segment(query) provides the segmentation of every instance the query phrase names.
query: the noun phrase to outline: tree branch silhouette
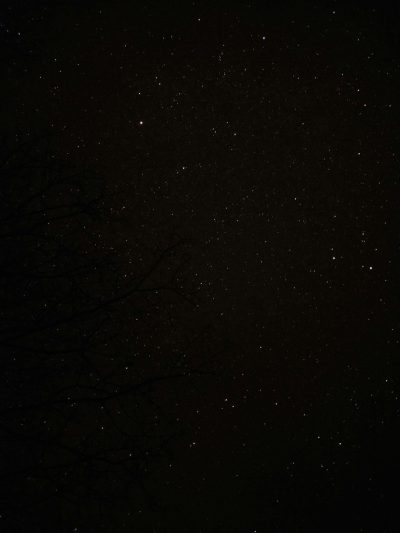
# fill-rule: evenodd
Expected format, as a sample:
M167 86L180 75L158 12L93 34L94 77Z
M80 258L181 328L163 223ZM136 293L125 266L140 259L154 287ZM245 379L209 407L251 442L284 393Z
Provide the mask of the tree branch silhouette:
M37 139L11 150L9 155L3 155L1 169L2 191L0 197L0 248L2 252L0 263L0 452L4 459L1 467L3 511L10 516L23 509L28 516L49 500L58 505L80 505L81 497L97 502L118 497L129 486L145 487L144 481L152 459L168 454L168 442L179 431L167 415L164 421L156 414L158 407L152 396L158 386L210 374L196 358L186 358L191 342L184 350L172 348L174 331L163 347L164 357L152 344L152 330L158 327L160 307L168 310L168 302L175 298L184 306L197 307L196 295L185 290L179 277L189 261L187 251L193 242L177 237L150 258L147 249L137 268L132 268L131 253L140 253L140 245L128 252L112 241L110 227L115 222L106 193L99 194L99 182L85 169L78 169L52 152L48 142Z

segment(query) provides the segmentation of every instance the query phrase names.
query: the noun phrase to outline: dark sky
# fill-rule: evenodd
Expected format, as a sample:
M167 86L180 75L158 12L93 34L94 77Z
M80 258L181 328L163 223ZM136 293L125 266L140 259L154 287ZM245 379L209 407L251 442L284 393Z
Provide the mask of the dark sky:
M60 156L93 172L121 220L117 230L98 225L104 242L125 242L127 256L137 262L146 261L146 253L132 241L160 250L177 236L192 243L185 259L184 285L195 296L195 306L183 299L163 300L146 325L138 350L151 343L166 351L175 338L195 339L197 357L211 373L156 390L155 398L183 428L171 442L171 456L153 462L145 486L158 505L133 502L129 492L118 508L112 503L107 531L197 531L284 532L336 530L385 533L397 531L399 387L399 167L400 9L387 2L274 2L254 3L150 2L20 2L2 3L0 14L2 42L2 137L23 142L40 135L51 135ZM65 522L89 532L82 508L79 515L71 512Z

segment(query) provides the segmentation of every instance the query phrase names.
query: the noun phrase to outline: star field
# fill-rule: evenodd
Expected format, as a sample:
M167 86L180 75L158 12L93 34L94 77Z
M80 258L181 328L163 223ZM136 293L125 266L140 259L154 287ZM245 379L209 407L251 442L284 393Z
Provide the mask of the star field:
M2 156L5 179L3 297L1 348L7 354L0 420L5 436L6 503L0 513L6 531L87 531L232 531L248 532L349 531L391 533L397 531L399 387L398 209L399 187L399 8L393 4L320 2L252 3L207 5L203 2L171 3L11 3L0 8L4 81L2 85ZM43 185L44 176L57 176L55 193L46 189L35 208L45 211L44 217L26 213L15 199ZM50 270L58 281L26 282L27 271L42 275L45 254L54 253ZM48 481L48 471L62 472L69 453L83 459L79 467L67 461L68 482ZM13 448L26 434L39 435L30 459L27 447ZM36 480L30 489L12 473L26 470ZM72 206L83 206L90 216L76 219ZM52 206L67 205L57 218L50 218ZM33 145L34 163L19 147ZM36 505L27 505L30 493L39 496ZM94 466L100 456L109 473ZM42 368L42 353L53 354Z

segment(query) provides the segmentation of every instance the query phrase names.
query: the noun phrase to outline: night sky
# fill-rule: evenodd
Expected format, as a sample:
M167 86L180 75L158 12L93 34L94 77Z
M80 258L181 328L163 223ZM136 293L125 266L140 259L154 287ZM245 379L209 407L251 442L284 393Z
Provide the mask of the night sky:
M399 274L400 9L390 2L213 2L18 2L3 2L0 9L1 99L1 322L0 347L2 355L0 407L1 476L0 531L9 532L169 531L308 532L336 531L390 533L399 531Z

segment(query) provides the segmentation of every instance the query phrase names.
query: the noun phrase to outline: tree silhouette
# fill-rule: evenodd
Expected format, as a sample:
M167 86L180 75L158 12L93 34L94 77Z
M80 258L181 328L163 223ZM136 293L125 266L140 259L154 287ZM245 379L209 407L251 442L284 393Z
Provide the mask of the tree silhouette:
M128 242L117 233L125 214L113 206L109 194L98 176L59 157L48 138L27 141L3 153L1 164L0 229L1 256L0 263L0 320L1 378L0 429L2 466L2 521L11 530L43 530L43 518L50 512L54 520L62 520L62 516L96 515L108 503L135 487L145 491L145 481L150 461L169 452L168 442L180 429L163 411L162 401L153 394L156 386L204 372L202 359L191 358L191 348L198 341L189 342L170 317L170 309L179 304L185 309L196 302L183 281L191 243L176 236L156 252L148 242Z

